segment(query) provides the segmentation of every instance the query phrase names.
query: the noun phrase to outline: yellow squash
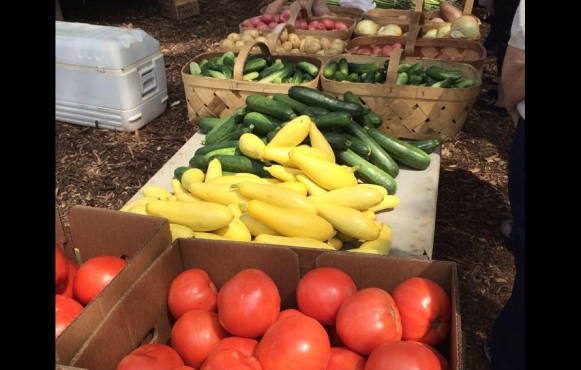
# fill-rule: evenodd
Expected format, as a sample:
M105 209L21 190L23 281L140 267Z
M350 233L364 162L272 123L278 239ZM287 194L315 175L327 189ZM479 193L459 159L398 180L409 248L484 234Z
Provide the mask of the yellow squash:
M247 157L260 160L263 156L263 151L266 145L259 136L252 133L245 133L240 136L238 145L241 152Z
M183 193L188 193L188 189L184 188L180 181L176 178L172 178L171 181L171 186L174 192L174 194Z
M189 185L192 183L197 183L204 182L205 178L205 174L201 169L197 168L190 168L185 171L182 175L180 181L182 185L185 189L189 189Z
M272 205L284 208L294 209L304 211L304 212L316 214L317 210L315 203L306 196L298 191L289 187L285 187L269 184L263 184L251 182L244 182L233 185L233 187L237 188L241 195L249 199L257 199Z
M334 189L322 194L310 196L309 198L316 201L321 201L333 203L357 209L362 211L378 205L382 202L384 198L381 192L373 188L358 184L335 189Z
M247 204L246 210L249 215L265 224L282 235L292 237L299 237L310 238L322 241L328 241L335 233L333 226L323 218L315 214L297 210L279 207L256 199L250 199Z
M284 182L294 182L298 181L295 175L302 174L302 171L296 168L286 167L282 165L278 164L274 164L270 165L264 166L264 170L271 174L273 177L278 179Z
M327 220L336 229L347 235L360 240L373 240L379 237L380 231L373 221L367 216L360 211L349 207L331 203L316 201L315 202L320 216Z
M194 235L194 231L192 230L188 227L183 225L172 223L169 224L172 241L174 241L179 238L192 238Z
M328 243L315 239L303 237L295 237L281 236L262 234L255 237L254 241L261 243L288 246L298 247L315 248L333 250L337 249Z
M214 202L226 206L229 204L236 204L248 201L246 197L242 196L237 189L231 188L231 184L227 183L194 183L190 185L189 190L191 194L208 202Z
M210 161L207 167L204 182L206 183L212 179L218 177L222 176L222 166L220 161L216 158L215 158L211 160Z
M302 183L297 180L298 181L285 181L275 185L278 186L282 186L294 189L295 190L296 190L307 197L308 193L306 185Z
M284 125L273 137L266 145L267 148L278 147L298 146L300 144L308 137L310 128L312 122L309 116L305 115L301 115L293 119Z
M390 253L392 240L392 231L389 226L384 224L380 231L380 235L377 239L363 242L358 248L349 250L351 252L373 253L376 254L384 254L386 255Z
M252 236L248 228L245 224L240 218L241 212L238 205L231 204L227 206L233 211L234 217L232 221L226 226L216 230L213 232L228 239L235 241L245 242L249 242L252 240Z
M329 155L330 161L335 162L336 158L333 149L328 141L316 125L317 124L311 124L309 135L310 145L314 148L321 150L325 152Z
M289 152L289 159L307 176L320 186L328 190L336 189L347 186L357 185L358 181L354 174L354 168L337 164L337 163L309 155L307 152L299 149L295 149Z
M262 183L276 184L281 182L281 180L274 178L262 178L258 176L254 175L240 174L234 174L230 175L224 175L211 179L206 183L213 184L228 184L230 185L235 183L239 183L245 181L250 181Z
M276 235L281 235L271 228L260 221L257 220L251 216L245 211L239 218L246 226L250 232L252 236L256 236L261 234Z
M142 204L146 204L149 202L153 200L159 200L159 198L155 196L143 196L145 197L138 198L132 201L127 203L119 209L121 210L119 211L125 212L129 211L132 207Z
M159 199L165 199L173 195L171 192L164 188L160 186L153 185L149 185L143 188L143 194L145 197L152 196L156 197Z
M322 187L316 183L314 181L304 174L300 174L296 176L298 181L304 184L307 189L308 196L309 195L316 195L326 193L328 190Z
M148 214L154 216L168 219L169 223L175 223L186 226L195 231L208 231L215 230L228 225L234 217L232 210L225 205L209 202L188 202L174 201L154 200L146 204L146 209Z
M395 208L399 203L400 202L399 198L395 195L384 195L383 200L378 204L374 206L369 208L369 210L375 212L379 212L384 210L391 209Z

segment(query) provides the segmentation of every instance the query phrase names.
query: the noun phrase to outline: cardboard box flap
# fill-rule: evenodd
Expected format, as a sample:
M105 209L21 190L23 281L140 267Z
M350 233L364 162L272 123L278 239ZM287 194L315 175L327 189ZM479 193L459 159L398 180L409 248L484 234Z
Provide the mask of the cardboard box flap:
M164 226L167 221L161 218L127 213L113 210L96 208L84 206L73 206L69 212L70 231L72 242L67 251L69 256L73 256L71 248L78 248L82 262L97 255L132 256L139 247L144 244L160 229Z
M142 273L171 243L171 234L168 221L165 219L85 206L74 206L68 211L71 237L67 242L65 250L70 257L74 258L74 250L78 248L83 262L94 256L106 255L123 256L131 257L126 265L117 275L85 308L55 341L55 348L56 360L58 364L72 365L70 362L95 329L104 319L121 298ZM93 369L90 363L87 367Z

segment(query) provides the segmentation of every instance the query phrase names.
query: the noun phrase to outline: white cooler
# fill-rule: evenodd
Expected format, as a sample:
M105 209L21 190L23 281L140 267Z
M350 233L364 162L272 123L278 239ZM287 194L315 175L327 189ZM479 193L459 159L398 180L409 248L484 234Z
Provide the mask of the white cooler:
M55 21L55 120L86 126L130 132L142 127L165 111L168 99L166 74L163 55L158 41L142 30L71 22Z

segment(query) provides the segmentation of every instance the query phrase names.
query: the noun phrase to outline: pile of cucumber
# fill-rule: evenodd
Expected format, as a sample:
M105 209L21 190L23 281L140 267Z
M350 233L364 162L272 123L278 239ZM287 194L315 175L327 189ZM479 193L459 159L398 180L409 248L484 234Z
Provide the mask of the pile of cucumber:
M275 56L260 56L257 54L249 54L244 62L242 81L252 81L264 83L284 83L297 84L308 83L318 76L319 72L319 67L313 63L303 60L296 62L297 63ZM216 78L221 79L232 79L234 66L236 62L237 55L232 51L228 51L210 59L203 59L197 62L191 61L189 67L191 75Z
M475 80L464 77L461 70L444 68L436 66L430 66L426 68L423 62L419 61L414 63L403 63L399 64L397 70L396 85L408 85L447 88L464 88L473 87L475 84ZM386 84L386 73L389 62L388 58L384 63L374 62L361 63L349 62L343 57L336 61L330 61L324 68L322 73L325 78L336 81L345 82L373 83Z
M212 159L217 158L221 161L223 171L237 173L246 172L265 177L272 177L264 168L267 163L243 155L238 146L238 140L245 132L251 132L260 137L265 143L269 142L284 124L301 115L308 115L317 126L335 151L337 162L356 168L355 175L362 182L380 185L386 188L389 194L395 194L397 187L395 179L399 173L400 165L417 170L425 170L430 164L430 153L441 144L441 139L415 141L399 139L381 130L382 118L364 105L358 97L351 92L345 92L343 100L321 91L303 86L292 86L286 94L275 94L271 97L255 94L249 95L246 100L247 106L239 109L227 117L221 118L212 117L202 118L198 123L199 130L206 134L202 142L203 146L199 148L189 162L189 168L197 168L205 170ZM178 179L187 168L181 167L174 172Z

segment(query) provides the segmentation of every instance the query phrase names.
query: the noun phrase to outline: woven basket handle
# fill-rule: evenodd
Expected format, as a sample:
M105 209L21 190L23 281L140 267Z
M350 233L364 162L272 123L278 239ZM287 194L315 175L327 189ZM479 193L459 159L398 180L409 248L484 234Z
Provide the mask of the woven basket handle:
M312 0L308 0L311 2L311 7L308 7L309 3L308 2L306 7L301 7L298 1L294 1L290 6L289 8L291 11L289 18L286 23L290 24L294 26L294 25L299 13L301 13L303 18L308 18L313 16L311 10L312 4Z
M464 2L463 9L463 14L472 14L473 7L474 3L474 0L467 0Z
M403 58L402 58L404 51L403 49L393 49L392 53L390 57L386 73L386 81L385 85L387 89L389 89L396 86L397 72L398 67L400 63Z
M421 25L423 25L425 21L425 17L423 11L414 11L410 18L410 28L409 28L405 46L405 51L406 55L413 56L417 39L419 37L421 30Z
M283 32L285 28L289 34L291 33L295 33L295 29L293 25L289 23L280 23L274 28L272 32L268 34L267 39L267 44L271 54L276 52L277 41L279 38L282 32Z
M254 40L255 41L250 41L245 44L241 49L237 55L233 70L233 79L237 81L242 81L243 73L244 66L248 56L254 46L259 46L263 54L271 54L269 49L267 45L263 42Z

